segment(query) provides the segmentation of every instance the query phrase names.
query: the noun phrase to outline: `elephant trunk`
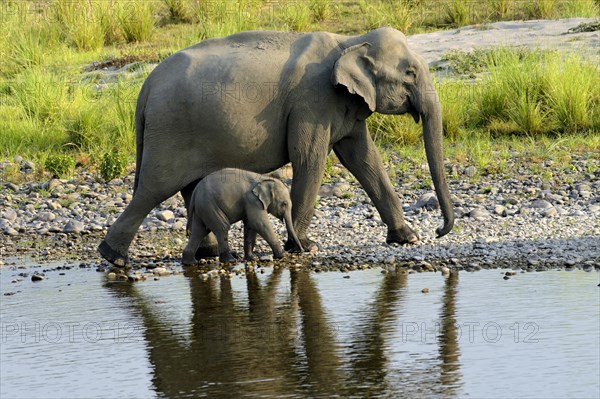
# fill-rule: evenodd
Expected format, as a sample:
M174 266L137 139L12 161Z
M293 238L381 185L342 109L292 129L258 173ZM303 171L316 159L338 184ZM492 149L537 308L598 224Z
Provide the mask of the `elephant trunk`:
M423 134L425 149L429 167L436 193L444 219L444 225L436 230L437 236L440 237L446 235L452 230L454 222L454 215L453 206L447 183L445 178L443 150L443 136L441 108L438 95L432 85L428 85L429 87L423 91L424 95L421 99L419 106L419 111L423 124Z
M287 229L288 236L288 240L293 240L297 246L300 252L304 252L304 250L301 243L296 234L293 226L291 209L289 206L284 217Z

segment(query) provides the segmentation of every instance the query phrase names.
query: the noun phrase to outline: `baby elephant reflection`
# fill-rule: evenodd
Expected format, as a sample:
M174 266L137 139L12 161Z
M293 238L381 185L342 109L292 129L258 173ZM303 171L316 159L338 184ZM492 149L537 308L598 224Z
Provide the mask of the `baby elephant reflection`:
M267 212L286 222L288 238L294 241L298 247L302 248L294 230L292 222L290 194L286 186L279 180L244 170L227 168L213 173L202 179L195 188L189 205L187 230L190 235L189 241L183 253L182 263L186 265L195 264L195 254L203 238L212 231L216 235L220 262L231 262L235 261L228 244L228 234L231 224L243 219L244 227L244 256L249 260L256 258L253 253L257 232L265 239L272 249L274 258L283 258L284 252L268 218Z

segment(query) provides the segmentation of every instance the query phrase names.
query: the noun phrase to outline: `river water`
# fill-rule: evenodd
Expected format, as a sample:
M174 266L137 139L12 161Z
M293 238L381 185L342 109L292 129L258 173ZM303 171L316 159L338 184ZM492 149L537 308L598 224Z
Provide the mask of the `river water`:
M12 284L18 273L38 271L0 267L0 398L84 398L271 397L358 397L587 398L600 398L600 301L599 272L557 271L518 274L505 281L500 270L454 273L445 279L439 273L405 274L374 269L349 273L312 273L268 268L262 273L229 279L216 277L204 282L193 268L184 274L135 283L108 281L103 273L77 268L47 273L45 281L33 282L28 278Z

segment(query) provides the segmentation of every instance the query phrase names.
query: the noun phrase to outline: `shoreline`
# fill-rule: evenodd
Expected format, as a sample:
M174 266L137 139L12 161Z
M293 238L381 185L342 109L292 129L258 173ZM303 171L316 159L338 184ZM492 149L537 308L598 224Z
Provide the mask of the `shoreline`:
M422 238L416 245L392 246L385 244L386 228L365 192L345 169L333 165L334 176L322 185L308 235L319 243L320 251L274 262L269 260L270 249L261 238L257 243L257 253L267 259L258 264L299 264L320 270L360 268L364 265L396 265L409 268L471 270L500 267L539 270L561 267L600 269L600 160L574 154L573 167L568 171L546 168L545 172L555 176L551 181L522 169L513 170L515 178L501 175L476 176L472 166L448 165L450 190L455 207L456 223L454 230L442 238L434 238L435 230L442 220L433 190L426 184L428 171L417 165L393 179L397 193L403 203L405 218ZM105 184L99 183L92 173L85 172L70 180L53 180L20 184L4 183L0 194L3 210L0 214L2 256L4 265L18 265L20 259L34 259L38 262L69 259L102 267L107 266L95 249L109 227L131 199L133 173ZM178 268L181 253L187 241L185 234L186 211L181 196L177 194L161 204L145 220L129 251L133 268L153 263ZM242 226L237 222L230 231L230 243L233 250L242 253ZM289 166L273 173L289 185L291 177ZM285 226L272 217L275 230L284 241Z

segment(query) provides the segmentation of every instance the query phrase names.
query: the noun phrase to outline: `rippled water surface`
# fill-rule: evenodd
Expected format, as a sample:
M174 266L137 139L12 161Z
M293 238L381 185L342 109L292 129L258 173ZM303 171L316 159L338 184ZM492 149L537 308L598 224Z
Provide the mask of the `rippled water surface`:
M467 397L592 398L600 396L600 300L599 273L555 271L519 274L506 281L499 270L454 274L446 279L437 274L382 274L379 269L350 273L310 273L276 269L243 278L202 280L195 272L137 283L107 282L103 273L82 269L47 273L47 279L36 284L28 278L18 283L11 283L20 271L0 268L1 307L0 398L151 397L314 397L347 396L364 397Z

